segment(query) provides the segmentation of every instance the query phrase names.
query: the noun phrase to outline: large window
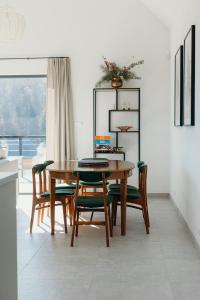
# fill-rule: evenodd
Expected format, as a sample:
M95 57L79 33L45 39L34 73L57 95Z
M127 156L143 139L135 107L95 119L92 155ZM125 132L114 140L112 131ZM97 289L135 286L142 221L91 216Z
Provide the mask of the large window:
M46 130L45 126L46 108L46 92L47 80L46 76L1 76L0 79L0 145L2 146L6 144L9 149L9 155L13 156L18 155L22 155L26 157L32 157L36 155L38 146L40 143L45 141Z

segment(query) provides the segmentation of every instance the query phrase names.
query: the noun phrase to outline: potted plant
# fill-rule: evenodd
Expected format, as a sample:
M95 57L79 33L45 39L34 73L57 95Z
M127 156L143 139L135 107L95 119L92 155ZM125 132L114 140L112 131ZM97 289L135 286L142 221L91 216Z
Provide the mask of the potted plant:
M101 68L104 74L101 79L97 82L96 86L98 86L105 82L111 81L111 84L113 88L118 88L122 86L123 84L123 80L126 81L130 80L131 79L141 79L141 77L138 77L136 73L132 71L133 68L144 63L144 60L142 60L135 62L132 63L128 66L124 66L122 67L113 62L108 61L105 57L103 57L104 61L104 65L101 65Z

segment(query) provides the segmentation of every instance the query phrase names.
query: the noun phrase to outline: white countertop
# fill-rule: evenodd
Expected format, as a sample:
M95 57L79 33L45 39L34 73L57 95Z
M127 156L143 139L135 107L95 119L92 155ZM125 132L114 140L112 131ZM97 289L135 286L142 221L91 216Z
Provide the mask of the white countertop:
M18 177L18 173L16 172L0 172L0 186L10 182L17 179Z
M6 163L14 161L21 159L22 159L23 156L9 156L6 158L0 159L0 164Z

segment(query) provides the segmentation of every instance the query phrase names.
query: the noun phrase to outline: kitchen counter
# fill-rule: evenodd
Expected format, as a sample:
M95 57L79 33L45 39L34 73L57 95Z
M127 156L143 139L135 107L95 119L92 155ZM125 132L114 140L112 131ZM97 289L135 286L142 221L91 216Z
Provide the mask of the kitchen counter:
M16 213L17 191L17 183L18 173L14 171L1 171L0 167L0 242L0 265L1 269L0 284L0 300L17 300L17 237L17 230ZM5 167L6 167L10 163L4 163Z
M18 173L16 172L0 172L0 186L2 185L10 182L17 179L18 177Z

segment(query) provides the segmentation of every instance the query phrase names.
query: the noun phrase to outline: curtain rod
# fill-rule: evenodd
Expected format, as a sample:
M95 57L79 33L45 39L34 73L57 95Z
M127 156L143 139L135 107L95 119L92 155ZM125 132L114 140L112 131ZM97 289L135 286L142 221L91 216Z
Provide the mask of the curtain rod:
M9 57L5 58L7 57L3 58L5 57L0 57L0 60L27 60L42 59L46 59L61 58L70 58L65 56L63 57L64 56L57 57L57 56L55 57Z

